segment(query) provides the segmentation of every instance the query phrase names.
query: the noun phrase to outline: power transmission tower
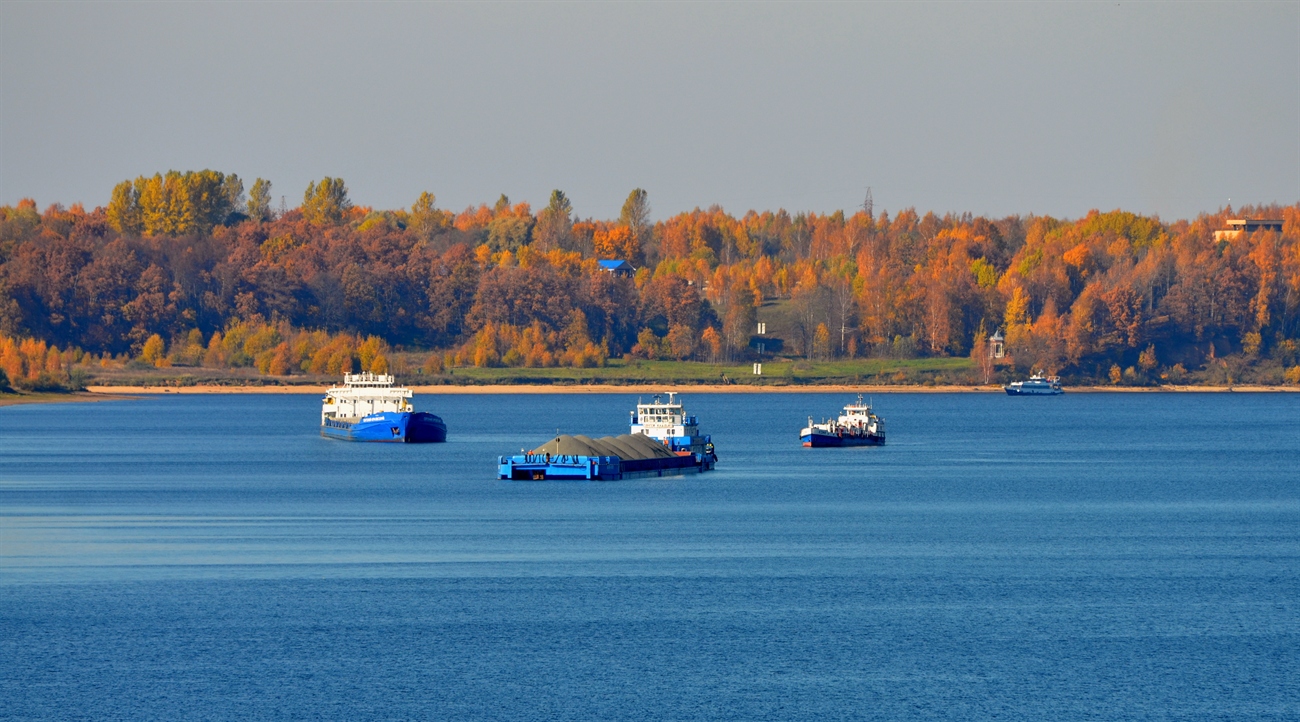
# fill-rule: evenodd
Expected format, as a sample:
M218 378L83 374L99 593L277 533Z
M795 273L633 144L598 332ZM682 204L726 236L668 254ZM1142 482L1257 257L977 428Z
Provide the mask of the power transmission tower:
M874 212L872 192L870 187L867 187L866 194L862 206L863 210L867 214L869 218L874 219L873 211Z

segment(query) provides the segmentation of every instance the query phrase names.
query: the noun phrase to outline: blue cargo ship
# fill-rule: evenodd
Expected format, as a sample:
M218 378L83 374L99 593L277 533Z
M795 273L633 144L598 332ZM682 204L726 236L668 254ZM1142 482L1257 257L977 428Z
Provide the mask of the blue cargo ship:
M446 442L446 426L441 418L431 413L414 411L410 401L413 395L410 389L393 385L395 379L391 375L363 373L359 374L345 374L343 386L329 388L322 404L321 435L330 438L349 441L424 443Z
M687 415L675 393L669 393L666 403L657 395L651 403L639 403L632 415L629 434L593 439L583 435L560 435L531 451L523 451L518 455L498 458L498 478L518 480L611 480L684 475L712 470L718 459L710 436L699 434L697 417Z
M808 426L801 430L800 435L803 446L816 448L825 447L839 447L881 445L885 443L884 422L874 414L870 405L863 403L862 396L858 395L857 402L846 405L837 419L816 423L809 417Z

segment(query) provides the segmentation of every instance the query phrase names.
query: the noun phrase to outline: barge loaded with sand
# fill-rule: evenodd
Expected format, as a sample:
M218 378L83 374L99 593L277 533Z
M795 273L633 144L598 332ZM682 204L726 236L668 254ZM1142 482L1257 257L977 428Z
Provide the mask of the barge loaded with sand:
M517 480L610 480L670 476L699 473L713 469L717 458L710 436L699 434L697 417L687 415L675 393L669 393L666 403L658 395L649 403L639 403L632 413L630 433L594 439L583 435L560 435L533 450L498 459L498 478Z

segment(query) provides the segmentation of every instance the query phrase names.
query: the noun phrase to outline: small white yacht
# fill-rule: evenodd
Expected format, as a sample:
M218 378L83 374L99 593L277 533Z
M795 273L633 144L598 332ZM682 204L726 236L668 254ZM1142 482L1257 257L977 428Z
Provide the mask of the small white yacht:
M1033 373L1028 380L1013 382L1003 387L1007 395L1057 395L1064 394L1058 376L1045 377L1040 373Z

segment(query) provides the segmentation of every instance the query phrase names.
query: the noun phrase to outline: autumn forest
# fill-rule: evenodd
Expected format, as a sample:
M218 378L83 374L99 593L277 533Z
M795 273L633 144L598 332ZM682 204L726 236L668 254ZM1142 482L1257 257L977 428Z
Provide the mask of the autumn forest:
M642 359L738 364L779 359L809 363L863 359L969 358L951 382L982 383L1038 369L1078 382L1125 385L1176 383L1300 384L1300 205L1231 208L1171 222L1118 210L1068 220L1035 215L994 218L872 209L870 200L851 212L750 211L739 217L715 206L652 220L649 194L637 188L614 220L580 219L559 189L541 209L506 198L457 212L440 208L432 193L420 194L409 208L382 211L352 204L344 180L328 177L308 185L297 208L273 202L271 183L260 178L247 187L236 175L202 171L159 174L121 182L105 208L20 203L0 208L0 385L62 386L111 366L245 368L273 377L392 369L398 355L418 373L441 375L461 367L592 368ZM1233 217L1283 220L1282 231L1261 230L1215 239ZM1006 357L989 359L990 336L1004 336ZM616 273L598 261L624 259L632 269ZM768 334L756 338L757 322L767 322Z

